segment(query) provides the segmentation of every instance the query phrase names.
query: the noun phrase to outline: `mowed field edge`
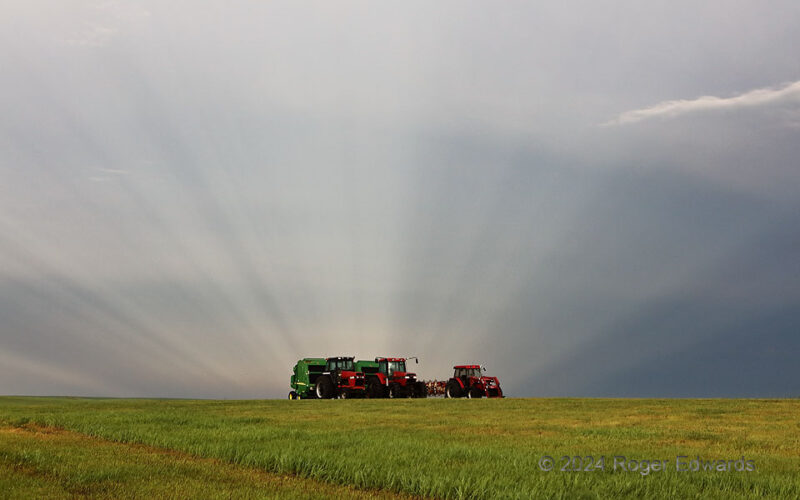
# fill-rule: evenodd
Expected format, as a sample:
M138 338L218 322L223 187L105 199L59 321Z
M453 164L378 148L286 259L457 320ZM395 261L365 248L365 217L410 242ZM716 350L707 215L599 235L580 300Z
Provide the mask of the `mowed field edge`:
M2 397L0 401L0 423L7 428L56 428L127 445L140 445L179 452L180 456L215 460L233 467L313 481L315 498L333 498L380 492L443 498L754 498L800 498L800 400L515 399L493 400L369 400L295 401L273 400L230 401ZM614 455L637 460L666 460L671 466L679 455L706 460L752 460L757 470L678 472L672 467L647 473L611 469ZM582 472L541 471L538 460L547 454L558 462L561 455L606 457L605 469ZM0 433L0 466L5 468L4 482L9 468L23 469L24 448L40 454L29 444L9 443L10 432ZM126 490L117 483L137 487L136 472L127 471L123 480L111 474L98 480L118 498ZM230 487L217 490L230 497L269 497L270 493ZM70 455L70 447L54 442L39 446ZM147 465L137 466L143 482L152 479ZM338 485L350 489L325 491L325 487ZM302 495L303 484L288 488Z

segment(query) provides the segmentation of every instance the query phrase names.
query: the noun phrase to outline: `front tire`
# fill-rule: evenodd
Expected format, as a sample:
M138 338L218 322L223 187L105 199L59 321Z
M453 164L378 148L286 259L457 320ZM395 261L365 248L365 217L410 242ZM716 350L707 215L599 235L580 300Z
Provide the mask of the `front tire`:
M479 399L483 396L482 392L477 389L473 388L468 391L467 396L470 399Z
M414 389L415 394L414 397L419 398L426 398L427 396L427 386L422 382L416 382Z
M323 376L318 379L316 384L315 391L316 394L319 399L329 399L333 397L334 393L334 389L333 384L330 378L326 376Z
M396 384L392 384L389 389L389 398L393 399L402 397L401 391L400 387Z
M298 394L294 391L290 391L288 395L288 399L290 400L294 400L299 399L299 398Z

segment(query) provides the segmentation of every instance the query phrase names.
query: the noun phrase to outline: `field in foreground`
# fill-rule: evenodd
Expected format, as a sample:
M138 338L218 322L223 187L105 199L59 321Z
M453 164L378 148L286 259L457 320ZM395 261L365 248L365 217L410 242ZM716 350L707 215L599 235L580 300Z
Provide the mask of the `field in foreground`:
M164 497L203 498L405 498L412 496L444 498L800 498L800 400L619 400L585 399L242 401L145 400L4 397L0 399L0 497L17 498L141 498ZM685 465L723 459L730 470L676 472L676 456L687 456ZM562 456L594 456L591 472L561 472ZM666 470L643 471L641 460L666 460ZM554 458L554 471L540 471L540 459L546 455ZM738 459L751 460L756 471L736 471ZM625 456L627 470L637 461L639 471L623 470L615 456ZM600 456L606 457L602 469L596 465Z

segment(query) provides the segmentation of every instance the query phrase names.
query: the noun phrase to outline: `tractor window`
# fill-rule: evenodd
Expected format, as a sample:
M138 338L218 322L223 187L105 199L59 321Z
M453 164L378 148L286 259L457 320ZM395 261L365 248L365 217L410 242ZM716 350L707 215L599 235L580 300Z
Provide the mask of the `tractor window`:
M381 361L383 362L379 362L379 372L385 375L388 375L388 363L385 361Z
M354 363L352 359L347 360L328 360L327 365L328 371L345 370L350 371L354 371Z
M395 372L405 372L406 370L404 361L391 361L389 362L388 363L388 370L391 375Z
M480 369L471 368L466 370L467 374L467 376L480 378L481 376Z

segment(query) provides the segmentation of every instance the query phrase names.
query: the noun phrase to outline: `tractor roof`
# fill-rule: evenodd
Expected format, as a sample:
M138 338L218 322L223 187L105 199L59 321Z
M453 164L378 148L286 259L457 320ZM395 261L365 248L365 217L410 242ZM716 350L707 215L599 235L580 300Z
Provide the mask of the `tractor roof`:
M298 362L303 362L309 364L325 364L326 360L325 358L304 358Z
M340 356L338 357L330 357L326 358L328 361L333 360L352 360L355 358L353 357L346 357Z
M402 358L382 357L376 357L375 360L377 362L383 361L398 362L402 362L406 361L406 358Z
M457 365L453 367L455 368L453 369L480 369L480 365Z

